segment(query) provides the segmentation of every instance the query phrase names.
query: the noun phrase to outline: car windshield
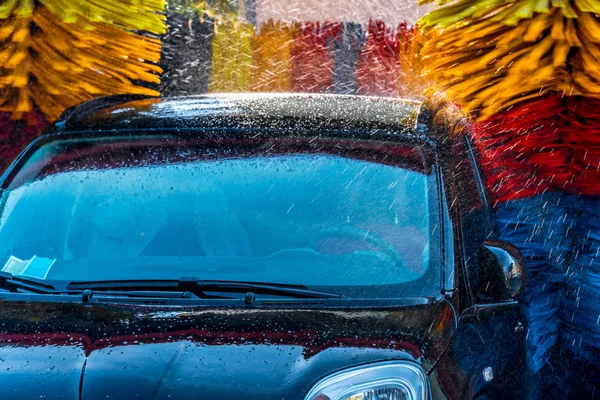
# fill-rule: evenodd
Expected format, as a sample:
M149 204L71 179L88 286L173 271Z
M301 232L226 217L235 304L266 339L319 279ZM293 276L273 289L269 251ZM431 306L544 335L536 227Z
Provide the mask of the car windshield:
M440 276L438 215L435 178L422 149L413 145L387 145L366 141L352 141L267 139L256 141L211 141L177 137L137 136L56 139L37 146L5 185L0 204L0 263L4 272L53 281L78 281L195 278L199 279L296 284L366 297L380 297L388 290L395 297L431 294L436 290Z

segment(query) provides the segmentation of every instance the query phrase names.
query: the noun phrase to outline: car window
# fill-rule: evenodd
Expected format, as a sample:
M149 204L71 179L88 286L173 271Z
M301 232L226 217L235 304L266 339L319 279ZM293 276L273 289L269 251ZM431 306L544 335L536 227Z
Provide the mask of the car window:
M184 277L298 284L310 286L347 287L407 284L424 278L430 269L437 269L438 253L436 202L431 200L432 175L415 149L399 147L395 156L349 143L304 148L275 141L242 148L192 145L182 140L134 140L128 139L62 141L41 146L25 164L3 193L0 225L1 261L7 271L52 280L168 279Z

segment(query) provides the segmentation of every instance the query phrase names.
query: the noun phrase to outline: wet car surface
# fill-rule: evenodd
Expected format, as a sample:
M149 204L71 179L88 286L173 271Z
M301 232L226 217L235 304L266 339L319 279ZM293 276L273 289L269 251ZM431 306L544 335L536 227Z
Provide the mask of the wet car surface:
M56 305L32 312L44 319L38 323L21 325L20 329L30 334L4 335L3 340L12 344L2 348L3 360L14 366L2 374L6 393L14 392L14 397L31 398L42 396L76 398L80 389L84 398L165 398L169 395L176 398L196 398L200 395L263 398L296 398L295 393L305 393L320 377L349 366L385 360L435 360L444 347L431 345L432 341L446 344L451 336L452 325L450 320L443 324L449 328L442 332L429 333L424 316L435 319L437 314L452 317L435 305L395 311L271 310L198 310L163 312L143 312L133 309L90 310L82 306ZM49 330L40 327L50 319L62 318L67 314L75 316L72 327L57 326ZM21 379L35 375L39 385L23 386ZM120 320L130 322L127 327L114 323Z
M337 398L522 398L524 322L514 302L523 280L517 252L508 244L493 241L491 214L469 141L458 137L440 141L419 102L349 96L233 95L169 99L106 98L93 101L68 112L18 159L3 175L3 269L0 301L0 374L5 398L255 398L268 399ZM353 373L371 368L415 372L403 381ZM41 274L16 273L21 262L35 258ZM317 206L310 194L320 193L322 206ZM273 213L261 223L261 207ZM346 218L353 229L335 224ZM327 379L342 376L341 384ZM207 209L219 218L208 217Z

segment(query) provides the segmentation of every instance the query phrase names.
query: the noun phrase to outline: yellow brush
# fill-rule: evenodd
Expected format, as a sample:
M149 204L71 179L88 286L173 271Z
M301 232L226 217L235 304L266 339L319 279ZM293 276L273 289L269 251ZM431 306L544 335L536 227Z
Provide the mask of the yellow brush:
M50 11L57 17L66 22L79 24L90 28L93 22L108 24L122 29L147 31L156 34L165 33L166 29L164 22L165 18L161 13L165 6L165 0L42 0L5 0L0 6L0 19L5 19L13 15L23 17L28 17L32 15L37 3Z
M235 17L217 21L215 23L215 33L212 43L212 57L211 76L209 87L209 92L236 92L249 90L252 67L252 41L254 34L254 28L252 25L238 22Z
M292 67L291 50L293 38L292 27L278 22L269 21L261 27L260 32L254 39L253 52L253 68L250 89L257 92L288 92L292 91Z
M159 95L156 91L136 85L132 81L159 82L160 68L157 64L160 59L161 44L159 40L127 32L107 24L93 23L85 26L75 23L67 23L43 7L37 7L29 17L18 17L0 21L0 110L11 112L14 118L20 118L25 113L32 110L34 104L51 120L57 118L65 108L101 95L128 93ZM35 30L30 29L32 24L36 26Z
M600 98L600 21L596 13L600 12L600 2L588 0L535 0L478 0L456 2L434 11L420 20L420 26L428 31L435 31L435 36L425 44L422 51L425 76L437 84L436 89L445 91L467 111L477 111L479 119L484 119L511 106L549 92L557 92L568 96L577 95Z

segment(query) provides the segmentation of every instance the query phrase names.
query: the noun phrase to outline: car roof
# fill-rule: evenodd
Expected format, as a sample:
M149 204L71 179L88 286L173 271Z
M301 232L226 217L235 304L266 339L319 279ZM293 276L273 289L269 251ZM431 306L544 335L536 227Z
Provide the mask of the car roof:
M347 95L280 93L236 93L167 98L159 98L130 95L119 95L98 98L67 110L46 133L55 134L93 133L99 135L117 131L159 131L170 130L226 129L294 131L301 135L304 131L307 136L313 136L317 130L352 133L361 132L370 139L390 139L390 132L399 138L427 139L418 126L421 102L397 98Z

